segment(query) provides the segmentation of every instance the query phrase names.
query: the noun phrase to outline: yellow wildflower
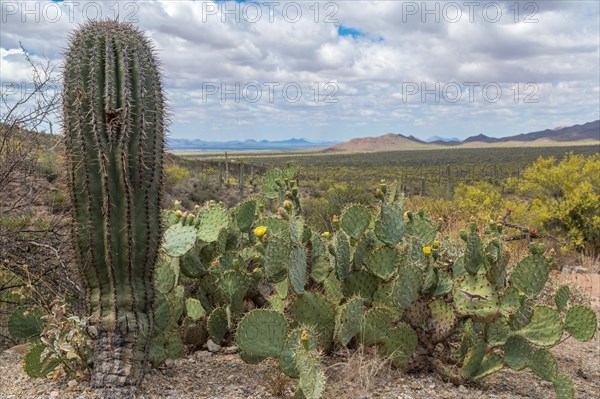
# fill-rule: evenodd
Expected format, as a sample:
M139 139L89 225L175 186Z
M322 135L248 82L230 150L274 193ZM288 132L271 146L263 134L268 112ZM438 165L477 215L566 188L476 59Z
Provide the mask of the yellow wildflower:
M322 233L322 237L327 238L331 237L330 236L330 233L327 231L326 231Z
M267 227L265 226L259 226L254 229L254 235L259 238L264 236L265 235L267 231Z
M426 256L430 256L432 251L432 248L430 246L427 246L423 247L423 252Z

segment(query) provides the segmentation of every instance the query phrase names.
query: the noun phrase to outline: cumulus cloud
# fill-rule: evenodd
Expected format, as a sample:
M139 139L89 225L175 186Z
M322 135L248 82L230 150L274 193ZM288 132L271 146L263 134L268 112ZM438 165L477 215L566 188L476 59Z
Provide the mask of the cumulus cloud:
M165 71L167 92L173 112L172 136L226 139L304 137L310 139L347 139L354 136L383 134L391 131L425 137L435 134L462 137L478 133L504 135L599 119L599 38L597 32L600 6L595 1L561 2L502 1L462 2L366 1L303 2L176 1L112 2L66 0L62 2L3 1L0 62L2 82L25 82L30 79L19 49L19 42L36 57L60 62L68 33L87 18L107 17L133 21L146 31L155 43ZM492 91L499 86L501 97L490 102ZM457 89L461 97L459 101L448 101L446 94L455 99ZM532 93L537 102L524 101Z

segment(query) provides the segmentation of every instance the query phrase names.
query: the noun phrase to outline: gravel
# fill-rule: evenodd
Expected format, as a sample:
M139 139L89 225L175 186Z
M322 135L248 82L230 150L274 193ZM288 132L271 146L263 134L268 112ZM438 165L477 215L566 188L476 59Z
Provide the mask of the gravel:
M323 359L329 384L324 398L349 399L369 399L373 398L396 399L490 399L554 398L552 384L542 381L530 371L516 372L507 369L497 373L475 385L458 387L442 381L432 373L406 374L398 370L391 369L374 354L365 352L351 355L340 353ZM149 372L137 397L141 399L189 399L196 398L243 399L292 398L296 382L282 375L273 359L269 359L257 365L246 365L237 354L227 354L227 348L221 352L200 351L186 357L168 362L166 366ZM22 354L9 350L0 354L0 399L90 399L98 397L86 384L65 376L56 378L32 379L25 375L22 369ZM552 350L558 360L560 372L570 375L576 385L576 397L580 399L598 399L600 395L600 342L598 335L592 342L582 343L569 339Z

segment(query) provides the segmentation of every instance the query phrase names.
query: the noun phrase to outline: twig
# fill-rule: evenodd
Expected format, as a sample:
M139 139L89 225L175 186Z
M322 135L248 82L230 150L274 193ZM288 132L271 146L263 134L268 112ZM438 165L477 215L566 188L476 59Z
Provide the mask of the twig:
M62 260L62 259L58 250L50 245L42 243L38 243L34 241L27 242L32 245L45 248L51 250L55 255L58 261L62 267L65 272L65 277L69 283L71 283L74 288L81 294L83 294L83 291L80 286L70 279L69 275L69 271L67 267Z

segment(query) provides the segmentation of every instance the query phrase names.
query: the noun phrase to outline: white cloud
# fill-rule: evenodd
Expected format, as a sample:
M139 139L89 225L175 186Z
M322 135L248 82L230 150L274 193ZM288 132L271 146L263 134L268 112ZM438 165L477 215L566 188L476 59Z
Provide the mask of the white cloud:
M103 16L111 17L117 10L122 19L135 18L155 43L166 73L166 87L173 111L173 135L184 137L227 135L231 138L268 138L294 136L320 139L324 137L342 139L369 129L372 136L400 126L424 137L440 133L462 136L470 134L469 128L485 128L487 134L509 134L523 131L524 118L532 128L544 128L559 124L569 115L581 122L598 118L599 48L597 25L600 6L594 1L534 3L540 8L533 13L538 23L523 23L532 2L518 2L519 14L515 14L515 2L481 2L470 23L467 7L461 6L461 20L450 22L454 15L444 2L428 3L429 11L437 7L437 15L425 13L421 2L363 1L341 2L320 2L316 8L312 2L280 2L269 16L269 6L261 5L261 18L253 22L256 6L236 2L215 3L208 1L151 1L117 4L88 1L70 9L67 0L60 5L64 15L53 21L31 12L39 2L25 2L28 13L3 7L0 57L2 82L23 82L29 80L24 60L16 53L20 42L37 57L46 57L58 62L66 45L66 36L93 11L101 10ZM450 82L499 83L507 92L498 103L481 101L437 104L428 97L424 103L419 93L408 98L403 94L403 83L435 87L436 81L441 87ZM212 84L241 87L256 81L264 91L259 103L235 102L231 94L222 102L220 93L203 97L202 89ZM540 102L533 104L516 103L508 87L515 82L537 84ZM296 104L286 100L281 88L287 83L296 83L302 88L302 96ZM502 5L502 18L494 24L488 20L495 8L484 14L484 5L492 3ZM356 37L338 34L339 24L361 33ZM268 82L279 83L272 102L268 101ZM302 15L294 23L296 4L302 5ZM338 103L322 103L328 93ZM324 85L328 82L336 82L326 91ZM315 97L315 81L319 87L319 96ZM324 22L326 16L339 22ZM225 8L237 13L224 13Z

